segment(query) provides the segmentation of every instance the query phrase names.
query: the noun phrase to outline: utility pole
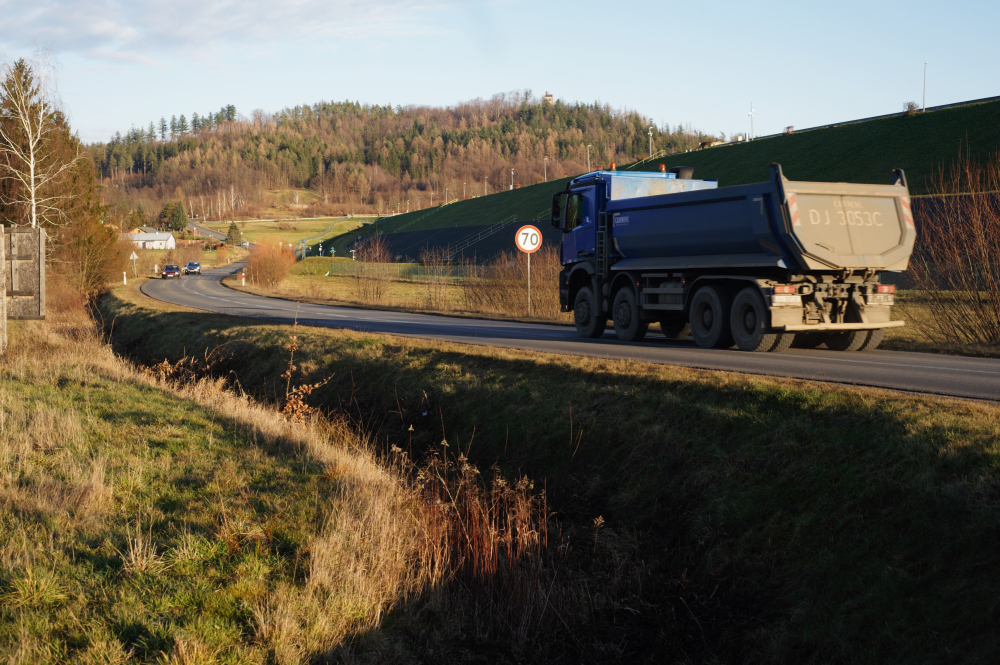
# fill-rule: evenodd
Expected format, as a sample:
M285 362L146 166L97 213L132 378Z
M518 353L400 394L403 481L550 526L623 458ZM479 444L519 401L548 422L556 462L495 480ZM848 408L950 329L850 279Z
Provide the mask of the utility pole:
M751 129L750 130L750 140L752 140L754 134L753 127L753 116L754 114L753 103L751 100L750 110L748 114L750 118Z
M445 203L444 205L447 205L448 203L448 188L446 188L446 192Z
M463 182L463 200L467 199L466 198L466 182Z
M590 155L590 150L592 146L589 143L587 146L587 168L588 172L591 172Z
M652 144L652 136L653 138L652 126L648 126L649 142L649 153L650 159L651 159L653 155Z
M543 169L544 181L547 182L547 165L548 157L545 157L543 161Z
M923 90L922 113L926 111L926 87L927 69L928 61L925 61L924 64Z
M484 196L488 195L487 194L488 181L488 177L484 177Z
M513 191L514 185L514 170L512 167L511 172L511 178L510 191Z

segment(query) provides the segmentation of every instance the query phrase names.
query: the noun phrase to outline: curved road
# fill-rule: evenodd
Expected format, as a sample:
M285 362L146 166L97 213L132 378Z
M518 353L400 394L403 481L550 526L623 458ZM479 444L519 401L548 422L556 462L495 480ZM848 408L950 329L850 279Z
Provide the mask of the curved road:
M627 359L708 369L790 377L996 401L1000 399L1000 360L879 350L862 354L821 350L792 350L779 354L699 349L691 342L670 341L653 333L642 343L621 343L609 332L600 340L581 340L573 328L566 326L497 321L308 304L252 295L222 286L221 278L234 270L230 267L209 270L202 276L188 276L178 281L150 280L140 288L148 297L196 309L239 316L260 318L277 323L291 323L296 317L300 324L420 337L429 339L614 359Z

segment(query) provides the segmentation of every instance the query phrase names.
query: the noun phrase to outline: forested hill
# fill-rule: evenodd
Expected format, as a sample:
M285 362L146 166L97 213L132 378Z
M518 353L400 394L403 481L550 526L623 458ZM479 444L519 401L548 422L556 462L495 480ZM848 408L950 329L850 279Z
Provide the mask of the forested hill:
M589 157L592 168L649 157L651 128L653 152L672 153L696 146L708 137L686 126L660 126L637 112L612 110L607 104L544 103L527 92L496 95L448 107L394 107L345 102L296 106L271 115L257 110L245 118L230 105L216 113L170 121L161 121L88 147L104 182L106 200L122 213L139 207L152 213L166 201L181 200L190 213L215 219L271 213L278 208L299 215L345 212L382 212L411 209L510 188L512 175L516 187L587 171Z

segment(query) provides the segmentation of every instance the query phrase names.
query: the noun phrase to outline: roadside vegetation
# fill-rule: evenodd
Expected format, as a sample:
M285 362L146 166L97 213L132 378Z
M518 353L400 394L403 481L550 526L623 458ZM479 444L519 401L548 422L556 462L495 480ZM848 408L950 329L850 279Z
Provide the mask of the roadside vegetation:
M610 558L581 564L577 574L615 577L619 603L576 623L560 609L570 641L592 639L606 646L583 648L589 659L765 660L770 662L915 660L949 663L956 652L967 662L989 662L998 652L991 610L1000 582L989 562L1000 555L994 491L1000 442L1000 413L994 405L636 363L574 358L329 330L297 328L295 358L304 384L335 377L309 394L309 403L332 415L340 413L365 430L376 449L401 448L414 458L432 459L442 442L482 469L495 464L507 478L524 475L545 487L548 509L554 511L562 532L576 534L575 551ZM205 349L227 349L214 368L266 400L281 401L285 341L292 330L152 305L130 289L102 301L104 319L114 321L113 343L140 361L203 355ZM420 633L411 613L391 609L367 635L377 640ZM532 646L539 650L558 630Z
M523 253L503 253L483 265L470 261L455 265L447 260L446 250L432 250L423 252L421 264L390 263L391 257L387 247L377 234L363 238L357 251L358 259L313 257L288 265L287 253L279 255L266 251L256 258L251 253L251 261L267 261L287 276L273 282L252 279L249 269L247 283L243 288L239 274L224 279L226 286L257 294L313 303L347 305L464 316L572 323L571 314L560 312L557 285L561 266L556 248L545 248L533 254L531 269L532 291L532 310L529 318L527 308L527 260Z

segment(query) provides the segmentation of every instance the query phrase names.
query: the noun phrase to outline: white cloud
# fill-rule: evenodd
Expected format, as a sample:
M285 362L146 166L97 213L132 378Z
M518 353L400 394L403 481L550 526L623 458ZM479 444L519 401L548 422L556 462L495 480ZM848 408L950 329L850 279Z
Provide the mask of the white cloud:
M51 47L56 53L77 52L92 58L148 64L157 61L156 53L182 52L193 46L250 45L289 40L319 39L372 38L435 33L440 31L430 20L430 14L452 4L452 0L290 0L276 2L265 0L191 0L132 2L125 0L36 0L27 7L24 0L0 0L0 42L25 48L41 45Z

